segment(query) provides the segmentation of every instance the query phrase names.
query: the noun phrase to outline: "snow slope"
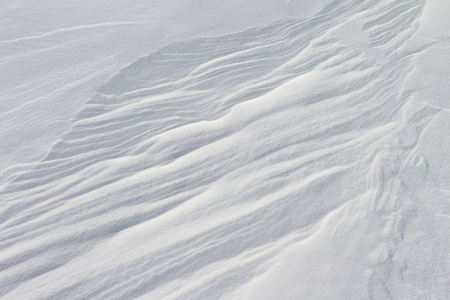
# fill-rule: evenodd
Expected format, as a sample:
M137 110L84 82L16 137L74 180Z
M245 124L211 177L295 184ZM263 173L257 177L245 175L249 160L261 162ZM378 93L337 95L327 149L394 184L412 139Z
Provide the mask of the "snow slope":
M315 13L330 0L317 2L309 0L290 2L282 0L230 0L225 2L217 0L199 1L171 0L134 0L132 4L123 0L114 1L100 0L69 0L53 2L43 1L18 0L9 2L0 0L0 78L2 82L0 89L0 97L7 100L0 103L1 126L0 139L8 142L0 150L0 171L16 165L38 161L48 152L48 146L71 128L71 119L75 117L80 108L94 94L96 89L115 74L135 60L172 42L198 37L220 35L270 23L282 19L297 16L307 17Z
M269 1L253 2L155 2L154 7L143 2L131 9L124 1L102 15L75 14L61 27L29 29L2 34L2 98L2 140L12 141L0 150L5 161L0 194L0 296L5 299L446 299L450 292L450 210L449 157L450 105L448 101L450 27L446 18L449 5L442 0L396 0ZM146 16L168 13L150 26L145 22ZM159 37L153 32L163 23L171 33ZM92 11L107 7L105 2L97 1ZM73 44L60 45L61 36L68 37ZM127 27L137 26L137 35L129 35ZM17 61L36 63L17 68ZM84 39L89 47L72 46ZM99 39L107 28L115 32ZM53 67L39 64L55 60ZM184 6L190 14L180 14ZM77 9L80 2L69 2Z

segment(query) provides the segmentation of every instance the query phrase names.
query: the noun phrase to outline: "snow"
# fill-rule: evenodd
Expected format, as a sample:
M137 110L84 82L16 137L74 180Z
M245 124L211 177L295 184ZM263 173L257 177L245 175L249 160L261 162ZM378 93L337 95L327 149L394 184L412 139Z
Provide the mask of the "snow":
M0 141L0 297L6 299L445 299L450 295L450 186L449 133L450 128L449 79L450 4L445 0L240 1L133 1L66 1L52 4L21 1L0 4L0 96Z

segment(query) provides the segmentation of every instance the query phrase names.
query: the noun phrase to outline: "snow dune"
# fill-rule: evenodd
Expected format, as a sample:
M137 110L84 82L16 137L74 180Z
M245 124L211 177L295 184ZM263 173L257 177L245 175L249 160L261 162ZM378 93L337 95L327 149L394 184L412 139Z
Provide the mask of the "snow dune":
M309 13L229 34L183 40L169 44L133 62L100 87L74 118L70 131L54 141L45 158L35 164L16 166L5 172L0 192L0 296L5 299L262 299L446 299L449 293L449 173L447 153L450 108L445 97L430 97L430 89L440 96L445 84L416 84L423 78L435 76L424 68L427 55L448 59L448 35L430 38L428 18L422 19L438 1L428 5L424 0L335 1L311 7ZM291 1L298 11L310 2ZM71 27L48 34L72 31Z

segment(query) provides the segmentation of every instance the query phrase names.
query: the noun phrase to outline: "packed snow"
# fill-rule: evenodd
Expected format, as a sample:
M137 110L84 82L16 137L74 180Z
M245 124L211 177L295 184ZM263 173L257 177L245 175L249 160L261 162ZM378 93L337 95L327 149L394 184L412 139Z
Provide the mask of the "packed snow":
M22 0L0 2L0 261L0 299L450 299L450 2L446 0L275 0L58 1L54 3Z

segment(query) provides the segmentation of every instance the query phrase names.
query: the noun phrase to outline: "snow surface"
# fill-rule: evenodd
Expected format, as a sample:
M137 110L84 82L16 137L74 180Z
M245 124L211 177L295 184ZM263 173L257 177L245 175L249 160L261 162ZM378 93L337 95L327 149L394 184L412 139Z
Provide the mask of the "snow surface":
M446 0L362 0L162 1L37 1L0 2L0 201L0 299L449 299L450 291L450 44L450 2Z

